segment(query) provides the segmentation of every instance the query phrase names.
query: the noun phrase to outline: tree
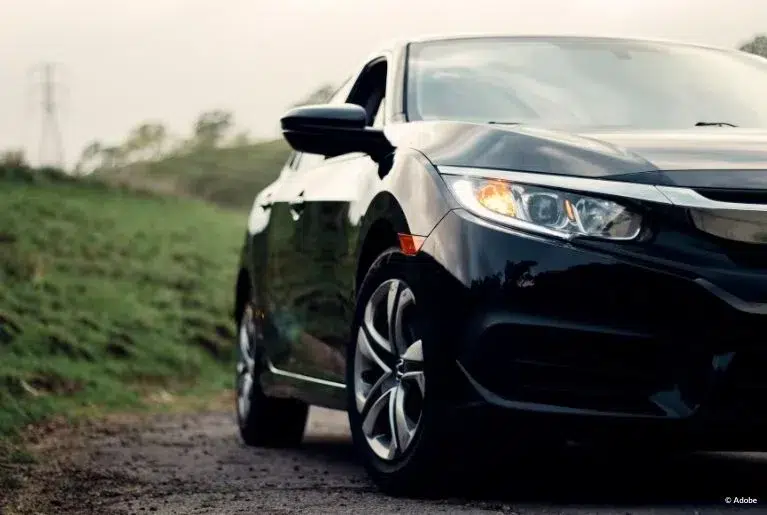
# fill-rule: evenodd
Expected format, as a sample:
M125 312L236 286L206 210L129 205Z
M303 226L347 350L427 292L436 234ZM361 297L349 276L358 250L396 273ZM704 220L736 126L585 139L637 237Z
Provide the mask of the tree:
M750 41L740 46L740 50L761 56L767 58L767 34L759 34Z
M100 160L103 149L102 143L98 141L92 141L82 150L81 155L75 167L75 173L79 175L86 174L92 172L99 164L98 160Z
M157 159L161 157L167 140L167 131L163 124L156 122L145 122L133 129L127 139L123 146L123 150L126 157L134 157L140 160L146 160Z
M209 148L218 146L232 127L234 122L232 113L221 110L212 110L201 114L196 121L194 128L194 139L196 146Z
M3 151L0 155L0 166L6 166L16 168L24 167L27 166L27 163L24 150L22 149L9 149Z
M124 150L119 146L109 146L101 149L100 155L101 159L101 167L108 168L115 168L124 164Z
M328 102L335 92L336 88L333 84L325 83L319 87L302 100L293 105L295 107L304 105L319 104Z
M230 145L236 147L247 146L250 142L250 136L248 131L244 130L237 133L230 141Z

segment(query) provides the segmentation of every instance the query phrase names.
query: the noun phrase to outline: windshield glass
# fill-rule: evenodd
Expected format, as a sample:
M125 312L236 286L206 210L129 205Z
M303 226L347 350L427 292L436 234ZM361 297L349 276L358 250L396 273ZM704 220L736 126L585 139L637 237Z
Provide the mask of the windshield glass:
M464 121L520 123L544 126L627 127L658 129L691 127L700 122L724 122L744 127L767 127L767 60L747 54L675 44L604 39L550 38L480 38L416 43L410 45L409 54L407 100L409 120L455 119Z

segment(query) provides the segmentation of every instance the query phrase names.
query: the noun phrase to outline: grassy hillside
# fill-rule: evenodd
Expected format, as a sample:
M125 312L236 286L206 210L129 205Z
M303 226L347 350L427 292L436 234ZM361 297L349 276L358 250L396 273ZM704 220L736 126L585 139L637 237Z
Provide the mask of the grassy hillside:
M164 389L217 388L231 383L230 371L224 366L232 357L233 326L230 317L237 259L245 222L244 217L198 201L139 194L109 189L102 185L58 180L29 180L34 174L0 172L0 440L25 425L55 413L75 413L95 408L137 405L145 394Z
M287 159L290 150L286 142L282 139L246 146L223 148L199 149L186 154L168 157L156 162L132 164L118 169L105 169L96 173L97 177L111 184L118 184L137 189L149 190L163 193L200 198L222 206L238 209L246 209L250 207L257 192L274 180Z

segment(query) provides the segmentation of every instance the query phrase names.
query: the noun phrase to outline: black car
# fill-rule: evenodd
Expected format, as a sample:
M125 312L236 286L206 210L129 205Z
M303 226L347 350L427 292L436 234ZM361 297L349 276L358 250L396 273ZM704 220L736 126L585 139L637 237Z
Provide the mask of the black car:
M636 446L658 450L765 450L767 441L767 60L738 51L648 40L587 37L478 36L423 39L397 44L369 58L326 104L294 108L281 119L283 136L295 151L276 180L257 195L250 216L235 290L240 356L237 371L237 411L241 436L248 445L295 445L301 442L309 404L347 410L356 449L379 486L394 494L414 492L433 483L456 452L480 441L525 450L567 442Z

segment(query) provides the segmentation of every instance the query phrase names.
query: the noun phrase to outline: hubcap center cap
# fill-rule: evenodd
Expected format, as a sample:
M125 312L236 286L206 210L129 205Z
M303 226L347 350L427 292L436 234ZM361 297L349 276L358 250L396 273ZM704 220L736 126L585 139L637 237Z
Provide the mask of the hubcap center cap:
M401 379L404 375L406 370L405 369L405 363L404 359L401 359L396 363L395 368L395 374L397 378L397 379Z

